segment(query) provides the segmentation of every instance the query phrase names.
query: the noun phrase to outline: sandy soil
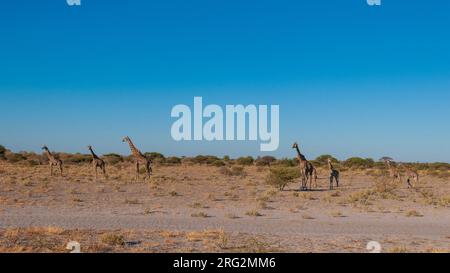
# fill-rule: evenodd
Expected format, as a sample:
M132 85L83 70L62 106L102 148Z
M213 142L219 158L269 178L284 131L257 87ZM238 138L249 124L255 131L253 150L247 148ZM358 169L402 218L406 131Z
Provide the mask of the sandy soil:
M49 177L47 166L23 166L0 163L0 233L4 237L0 241L0 251L36 251L40 252L65 251L64 245L71 240L80 240L86 251L99 252L117 251L122 252L167 252L190 251L237 252L241 251L262 252L366 252L367 243L374 240L380 242L384 252L450 252L450 185L449 180L424 176L414 190L408 189L405 184L386 187L386 179L366 171L352 171L343 174L342 185L338 190L328 191L324 170L319 174L319 188L311 192L300 192L298 183L290 184L282 193L265 184L268 167L245 167L245 175L229 176L222 174L219 168L208 166L155 166L154 175L150 181L132 181L133 171L131 164L123 163L108 167L109 178L95 180L88 165L68 165L65 177ZM112 244L102 238L106 233L123 237L124 243ZM49 244L36 243L36 238ZM196 233L198 238L191 239Z

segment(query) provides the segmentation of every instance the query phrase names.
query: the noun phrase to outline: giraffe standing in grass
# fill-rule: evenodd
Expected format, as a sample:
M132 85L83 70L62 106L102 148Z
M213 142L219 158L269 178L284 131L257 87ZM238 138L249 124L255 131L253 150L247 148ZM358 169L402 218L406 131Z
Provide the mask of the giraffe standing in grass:
M406 181L408 185L409 188L414 188L411 183L413 180L415 185L417 185L419 182L419 174L415 171L403 164L399 164L400 167L404 169L405 173Z
M298 143L294 143L292 147L294 149L296 149L297 153L297 158L299 162L300 171L302 184L301 186L301 190L307 190L308 188L307 187L308 181L309 179L310 189L311 191L312 187L312 180L314 176L314 180L315 186L317 189L317 172L315 168L306 158L303 154L301 154Z
M97 156L93 150L92 146L89 145L88 148L91 154L92 158L92 163L95 173L95 179L97 179L98 175L98 169L99 167L102 172L104 177L106 178L106 165L104 161L105 160L103 160Z
M47 157L49 161L50 169L50 176L53 176L53 168L54 166L58 168L60 171L61 176L63 176L63 164L62 160L56 158L50 151L47 146L43 146L42 149Z
M136 170L136 175L135 180L137 181L139 178L139 172L140 164L144 165L146 169L147 177L149 179L152 173L151 163L152 163L150 159L149 159L139 151L128 136L124 138L123 137L123 142L127 142L128 143L133 156L135 158Z
M389 175L392 179L394 183L397 180L401 181L401 175L396 165L391 164L393 163L392 159L384 159L385 163L389 171Z
M330 190L333 190L333 182L336 181L336 186L339 187L339 178L340 174L338 170L336 170L332 164L331 158L327 158L328 166L330 174Z

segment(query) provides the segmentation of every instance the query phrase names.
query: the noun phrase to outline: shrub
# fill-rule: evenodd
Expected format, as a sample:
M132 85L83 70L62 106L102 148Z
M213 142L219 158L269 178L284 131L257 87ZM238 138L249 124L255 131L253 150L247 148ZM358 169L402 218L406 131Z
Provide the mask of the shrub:
M223 175L228 176L232 176L232 172L230 168L223 166L224 167L220 167L219 172Z
M4 156L8 162L15 163L21 161L26 160L26 157L19 153L6 152Z
M182 161L181 158L177 157L169 157L165 159L165 163L169 164L173 164L176 165L181 164Z
M78 154L62 154L60 155L60 159L64 161L64 163L71 164L87 163L92 161L92 159L91 155L76 153Z
M210 165L214 163L215 161L220 160L218 157L214 156L206 155L208 156L201 155L199 155L194 158L191 160L195 163L200 164L205 164Z
M227 155L226 154L223 158L224 161L226 162L230 161L230 157Z
M244 168L239 166L232 166L231 169L232 175L237 176L245 176L246 174Z
M164 163L166 159L164 155L160 153L154 152L148 152L144 154L148 159L154 161L152 162Z
M321 155L314 160L317 165L322 165L322 166L327 164L328 163L328 159L331 159L332 163L339 163L339 160L330 155Z
M258 166L269 166L276 161L276 158L272 156L265 156L260 158L259 158L255 160L255 164Z
M254 161L254 159L250 156L246 156L248 157L241 157L237 159L236 158L236 163L240 165L248 166L253 165Z
M370 168L374 166L375 164L374 160L370 158L365 159L358 157L354 157L347 159L344 163L345 166L353 168Z
M36 160L32 159L27 159L26 162L28 166L35 166L40 165L40 162Z
M219 172L224 175L229 176L245 176L246 174L244 168L240 166L233 166L230 168L225 166L221 166L223 167L220 167Z
M120 162L123 162L123 157L117 154L111 153L103 156L104 160L109 164L112 165L116 164Z
M121 246L125 245L125 240L123 236L122 235L118 235L111 233L105 233L107 234L103 234L100 239L101 239L102 243L112 246Z
M277 165L287 167L293 167L298 165L298 161L295 159L283 158L281 159L276 161L273 165Z
M294 181L295 179L300 177L300 173L298 169L297 168L289 167L276 167L278 168L274 168L270 169L270 172L266 178L266 183L269 185L276 187L281 191L286 187L286 185Z
M212 165L217 167L221 167L227 165L221 160L217 160L213 162Z

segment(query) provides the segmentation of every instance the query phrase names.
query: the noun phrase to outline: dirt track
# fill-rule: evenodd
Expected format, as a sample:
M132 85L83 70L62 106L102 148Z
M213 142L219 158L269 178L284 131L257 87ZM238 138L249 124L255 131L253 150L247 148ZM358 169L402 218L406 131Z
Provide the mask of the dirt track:
M222 177L214 167L196 167L189 169L178 167L159 168L160 173L149 183L137 183L123 182L129 168L119 169L108 180L94 181L78 167L72 167L68 175L72 177L45 179L45 168L37 167L34 175L20 178L21 170L15 170L4 178L0 192L2 207L0 211L0 229L39 227L57 227L69 230L165 230L175 232L187 232L219 229L231 234L246 234L250 236L261 236L282 246L283 251L350 251L363 251L367 241L376 240L395 248L400 246L417 251L424 251L429 248L450 251L450 214L445 206L428 204L432 194L434 200L439 200L450 191L447 181L439 181L429 178L419 189L409 190L401 186L391 195L372 197L363 207L360 200L352 196L359 195L374 185L374 178L358 174L346 175L343 186L338 191L328 192L321 181L320 190L312 192L298 192L294 183L283 192L275 191L263 183L265 173L249 168L245 177ZM330 247L330 242L337 242Z

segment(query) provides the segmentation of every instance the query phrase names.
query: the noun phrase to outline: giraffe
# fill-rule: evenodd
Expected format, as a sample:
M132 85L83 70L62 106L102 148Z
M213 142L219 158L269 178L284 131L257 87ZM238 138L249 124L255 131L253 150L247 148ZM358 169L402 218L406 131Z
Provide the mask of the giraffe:
M136 178L135 176L136 182L139 178L139 169L141 162L145 166L147 174L147 178L151 178L150 177L152 173L151 163L152 163L150 159L149 159L138 150L133 143L129 137L127 136L128 137L124 137L122 141L128 143L131 151L135 159L136 169Z
M49 161L50 169L50 176L53 176L53 167L55 166L59 168L61 176L63 176L63 164L62 160L56 158L50 151L47 146L43 145L42 150L44 150L45 154L47 157Z
M339 187L339 178L340 174L338 170L336 170L332 164L331 158L327 158L328 166L330 174L330 190L333 190L333 180L337 181L336 182L337 187Z
M297 153L297 158L299 161L300 172L302 184L301 186L301 190L307 190L308 179L309 180L310 188L311 191L312 187L312 180L314 176L314 180L315 186L317 189L317 172L315 168L306 158L303 154L301 154L298 143L294 143L292 147L294 149L296 149Z
M396 165L391 164L393 163L392 159L384 159L384 161L389 171L389 175L392 179L392 180L394 183L396 179L397 180L401 181L401 175Z
M91 145L89 145L88 148L91 154L92 158L92 164L95 171L95 179L97 179L98 173L98 169L99 167L102 172L104 177L106 178L106 165L104 161L95 154Z
M401 167L404 169L405 173L406 181L408 185L408 188L412 189L413 188L414 188L412 184L411 183L412 180L414 180L414 184L417 185L419 182L419 174L415 171L411 169L405 165L403 164L399 164L399 167Z

